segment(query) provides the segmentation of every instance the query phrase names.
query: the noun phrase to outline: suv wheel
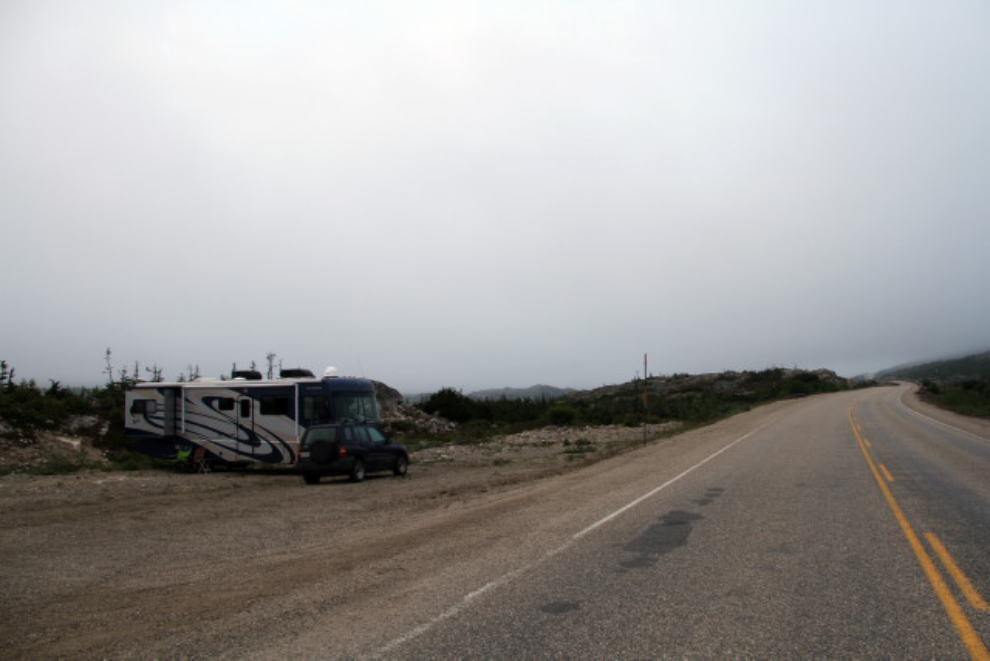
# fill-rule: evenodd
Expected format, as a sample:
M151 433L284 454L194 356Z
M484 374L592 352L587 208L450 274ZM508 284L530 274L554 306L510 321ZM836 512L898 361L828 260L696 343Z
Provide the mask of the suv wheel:
M304 483L311 485L318 484L320 480L320 474L312 472L307 472L303 474Z
M360 482L364 480L365 476L365 467L364 462L360 459L355 459L354 463L350 472L349 477L352 482Z
M394 475L399 476L406 476L408 469L408 459L404 455L400 455L397 459L393 467L393 471Z

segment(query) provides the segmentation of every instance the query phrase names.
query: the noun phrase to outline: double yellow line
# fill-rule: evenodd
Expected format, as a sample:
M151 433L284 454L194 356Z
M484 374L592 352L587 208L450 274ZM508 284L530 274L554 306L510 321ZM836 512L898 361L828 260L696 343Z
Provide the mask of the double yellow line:
M894 497L877 464L871 456L868 448L870 444L863 436L851 408L849 414L850 425L876 481L932 587L946 611L950 620L973 660L990 661L990 653L953 595L948 585ZM986 611L990 609L954 561L946 549L933 533L925 533L926 538L940 560L974 608Z

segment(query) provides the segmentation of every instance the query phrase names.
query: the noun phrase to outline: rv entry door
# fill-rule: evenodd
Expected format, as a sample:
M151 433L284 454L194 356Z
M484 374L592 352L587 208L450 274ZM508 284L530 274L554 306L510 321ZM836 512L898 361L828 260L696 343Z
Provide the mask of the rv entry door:
M171 440L177 433L178 406L181 399L181 391L177 388L166 388L164 394L163 429L163 436L167 439Z
M237 404L237 449L242 457L250 457L253 453L254 441L254 400L249 397L239 397Z

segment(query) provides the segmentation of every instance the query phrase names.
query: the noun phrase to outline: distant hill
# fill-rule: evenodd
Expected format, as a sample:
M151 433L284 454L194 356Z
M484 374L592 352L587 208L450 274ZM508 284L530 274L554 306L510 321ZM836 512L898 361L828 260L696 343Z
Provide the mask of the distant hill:
M919 381L923 379L927 379L950 382L990 378L990 351L983 352L963 357L889 368L876 373L876 379L902 379Z
M771 368L756 372L728 372L690 375L652 376L645 383L641 380L574 393L563 401L580 411L584 419L596 420L596 415L604 414L609 423L617 421L631 423L641 418L645 400L650 409L650 414L658 418L694 422L710 420L769 401L849 389L852 383L829 370L821 369L815 370Z
M466 395L472 399L481 400L496 400L504 398L509 399L526 399L539 400L543 399L552 400L567 396L576 390L539 384L525 388L512 388L508 387L496 389L489 389L472 392Z
M527 399L538 401L542 399L551 400L559 399L579 391L569 388L561 388L541 384L523 388L516 388L508 387L475 391L466 395L469 399L478 400L499 400L503 398L511 400L523 400ZM405 402L411 405L419 404L429 398L434 393L403 393L403 397Z

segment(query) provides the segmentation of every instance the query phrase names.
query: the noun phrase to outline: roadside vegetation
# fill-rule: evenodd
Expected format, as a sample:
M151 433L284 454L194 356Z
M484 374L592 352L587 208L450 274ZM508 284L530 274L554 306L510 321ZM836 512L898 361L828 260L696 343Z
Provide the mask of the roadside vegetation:
M922 382L922 396L929 401L939 406L963 415L982 417L990 417L990 377L981 379L969 379L957 382L941 382L925 378Z
M990 417L990 351L960 357L893 368L878 373L878 377L890 380L895 379L911 380L920 383L922 387L921 394L924 399L936 405L960 414L979 417Z
M612 425L635 426L676 421L692 426L706 424L770 401L848 389L848 382L825 370L810 371L774 368L755 372L724 372L719 374L656 376L588 391L577 391L556 399L474 399L453 388L444 388L416 404L423 411L458 423L458 428L441 442L467 443L480 442L493 436L513 433L546 426L585 426ZM418 439L411 437L406 442L417 443Z

